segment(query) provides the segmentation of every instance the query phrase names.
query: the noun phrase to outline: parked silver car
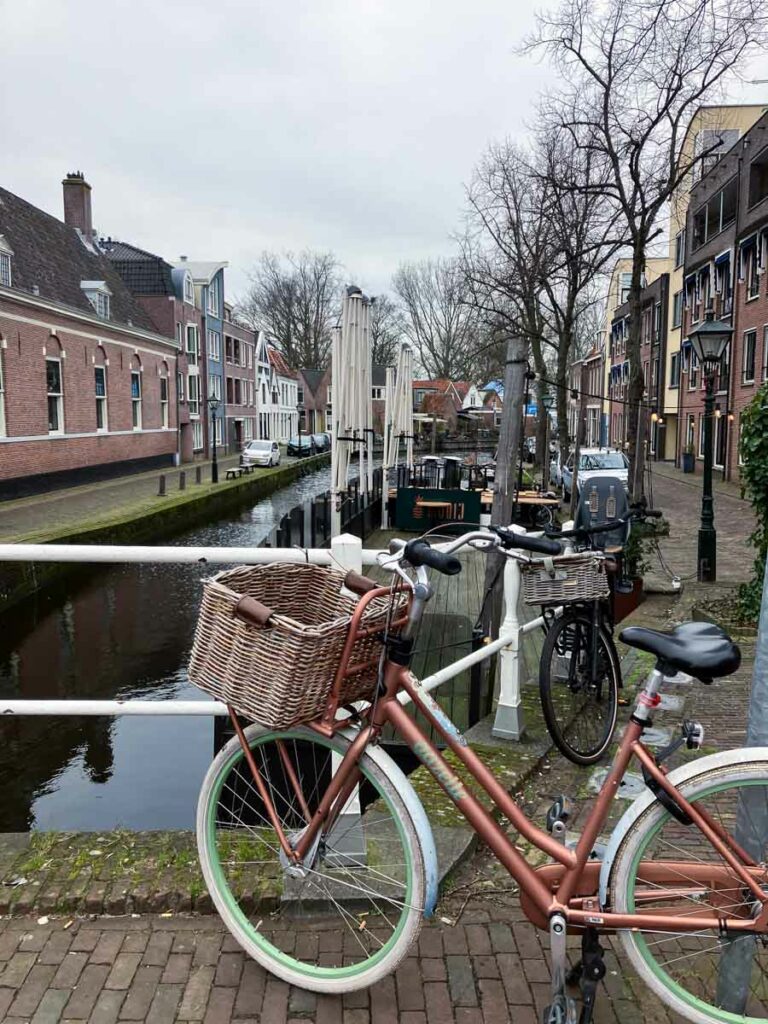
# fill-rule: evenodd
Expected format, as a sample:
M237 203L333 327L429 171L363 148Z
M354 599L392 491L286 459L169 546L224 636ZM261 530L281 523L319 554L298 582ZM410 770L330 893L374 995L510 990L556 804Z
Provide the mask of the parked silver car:
M257 466L276 466L280 464L280 449L277 441L263 440L252 440L247 442L242 451L241 460L244 465Z

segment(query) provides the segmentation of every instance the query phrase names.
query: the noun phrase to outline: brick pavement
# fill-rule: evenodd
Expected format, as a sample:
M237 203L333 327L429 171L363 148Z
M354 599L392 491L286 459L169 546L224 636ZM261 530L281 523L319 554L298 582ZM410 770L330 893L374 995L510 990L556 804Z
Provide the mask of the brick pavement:
M59 1021L99 1024L185 1022L259 1024L306 1021L322 1024L485 1024L534 1024L549 999L548 953L541 934L524 920L513 884L487 852L481 849L452 877L450 891L442 897L436 918L423 929L418 945L396 973L369 990L343 997L317 997L275 980L242 953L215 916L57 919L0 919L0 1019L9 1024L54 1024ZM707 747L735 745L742 741L753 650L747 640L743 667L737 675L706 688L695 685L679 690L686 699L685 714L699 715L707 727ZM606 977L596 1009L595 1024L659 1024L677 1019L639 985L609 940ZM655 504L666 511L673 532L663 548L676 571L685 576L694 569L698 490L684 489L672 470L655 475ZM744 541L751 528L751 512L737 495L717 494L721 577L732 583L744 578L752 557ZM528 783L519 799L534 820L541 822L551 800L559 793L584 794L587 773L554 757ZM642 606L634 619L662 625L681 613L670 600L658 597ZM590 799L581 796L575 826L588 809ZM678 712L658 724L674 725ZM617 800L616 815L624 808Z

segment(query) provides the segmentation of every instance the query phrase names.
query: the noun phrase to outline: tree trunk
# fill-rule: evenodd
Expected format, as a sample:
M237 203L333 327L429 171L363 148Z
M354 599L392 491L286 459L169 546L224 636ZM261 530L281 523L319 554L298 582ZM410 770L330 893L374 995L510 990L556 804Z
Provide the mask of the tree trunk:
M572 345L572 333L570 327L567 327L560 333L556 369L556 403L558 434L558 440L561 462L566 462L570 451L570 439L568 431L568 404L569 400L568 379L569 362Z
M640 241L634 246L632 276L629 299L630 315L629 332L627 353L629 357L630 375L628 394L628 404L625 409L629 450L629 488L631 501L638 501L643 497L644 490L645 421L643 406L644 382L641 354L642 312L641 294L642 290L642 277L645 260L645 245Z
M519 337L510 337L507 343L504 382L504 395L495 475L494 492L491 521L493 525L508 526L512 521L516 480L516 462L519 450L521 437L527 350L527 341ZM482 624L487 636L497 635L501 619L503 581L500 569L505 557L495 550L487 555L484 585L484 595L491 594L485 604Z

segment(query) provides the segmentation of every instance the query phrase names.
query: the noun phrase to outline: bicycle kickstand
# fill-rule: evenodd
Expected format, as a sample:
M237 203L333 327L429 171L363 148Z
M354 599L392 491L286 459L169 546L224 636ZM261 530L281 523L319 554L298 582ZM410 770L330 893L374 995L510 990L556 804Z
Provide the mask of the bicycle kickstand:
M566 956L566 922L562 914L554 914L550 920L549 929L552 964L552 1003L544 1008L541 1024L576 1024L577 1018L576 1005L573 999L567 996L565 989L567 961Z
M599 941L599 934L595 928L587 928L582 937L582 954L579 966L580 970L580 984L582 996L582 1009L579 1024L591 1024L597 992L598 985L606 973L604 961L604 950Z

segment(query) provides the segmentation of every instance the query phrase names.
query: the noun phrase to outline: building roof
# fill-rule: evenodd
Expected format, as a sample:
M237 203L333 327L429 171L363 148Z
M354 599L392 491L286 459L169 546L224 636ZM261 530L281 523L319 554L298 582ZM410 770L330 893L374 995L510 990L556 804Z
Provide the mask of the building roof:
M173 267L161 257L141 249L128 243L109 238L100 243L106 254L130 290L136 295L174 295L175 291L172 278Z
M306 385L312 394L316 394L327 371L324 369L302 369L300 373Z
M218 271L228 267L228 262L216 261L190 261L184 258L174 263L173 266L178 269L187 269L192 275L193 279L196 284L208 284Z
M281 376L293 379L297 379L297 373L290 369L283 355L276 349L270 346L268 349L270 363L276 372Z
M110 306L110 322L125 324L157 333L149 316L132 294L109 259L97 249L88 248L76 230L10 192L0 187L0 231L12 249L12 287L94 316L95 312L80 284L85 281L103 281L111 293Z
M371 380L372 386L385 387L386 385L386 374L387 366L380 364L372 364L372 375Z

